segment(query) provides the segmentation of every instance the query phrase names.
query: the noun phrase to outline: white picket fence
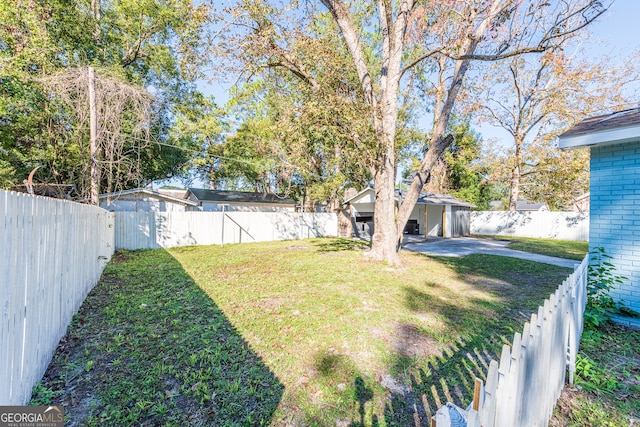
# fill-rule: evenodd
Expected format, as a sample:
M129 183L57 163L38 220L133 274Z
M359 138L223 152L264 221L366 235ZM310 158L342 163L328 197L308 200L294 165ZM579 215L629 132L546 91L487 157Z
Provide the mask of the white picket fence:
M498 211L476 211L471 213L471 234L480 235L499 235L538 238L550 238L568 240L589 241L589 214L576 212L520 212Z
M432 419L431 425L439 427L463 426L474 427L520 427L547 426L558 398L564 386L567 370L569 374L569 382L573 383L576 359L583 327L583 315L586 304L586 288L588 259L587 255L575 270L544 303L525 325L522 333L516 333L511 346L504 345L499 363L495 361L490 362L485 384L477 377L472 406L463 415L467 424L451 422L455 417L450 415L454 409L450 406L442 407Z
M116 249L125 249L129 250L176 247L180 246L222 244L297 239L338 235L338 224L337 215L332 213L245 212L115 212L116 217L115 222L116 234L115 241Z
M33 385L41 379L61 338L65 333L68 325L89 292L98 281L104 267L113 254L114 248L113 214L96 207L65 201L0 190L0 405L24 405L30 398Z

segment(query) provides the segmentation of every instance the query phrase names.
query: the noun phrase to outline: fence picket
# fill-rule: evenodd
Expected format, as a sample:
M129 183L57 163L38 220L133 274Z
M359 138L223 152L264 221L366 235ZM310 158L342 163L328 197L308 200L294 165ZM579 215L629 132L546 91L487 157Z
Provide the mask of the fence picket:
M490 363L485 388L485 400L481 414L481 425L484 427L494 427L495 423L496 402L496 394L498 383L498 370L499 366L496 361L492 360Z
M0 190L0 210L2 214L0 240L0 310L0 405L23 405L30 399L32 387L42 376L60 339L66 331L67 325L92 287L96 284L107 261L99 257L111 258L114 248L113 228L108 228L108 221L112 219L112 214L99 208L65 201Z
M522 333L515 333L511 346L503 345L500 362L491 361L488 369L486 385L479 395L485 397L475 410L478 392L474 389L474 403L468 413L468 427L516 426L521 427L546 426L563 388L567 372L572 383L577 351L584 321L583 316L586 303L586 287L588 256L585 257L575 270L544 302L525 324ZM450 427L439 423L438 427Z
M0 234L0 259L10 259L11 255L9 248L9 243L11 240L11 218L9 215L9 209L6 193L0 191L0 229L4 230L4 233ZM0 285L0 312L2 315L0 318L0 348L5 349L10 349L9 322L9 318L8 311L10 299L9 294L9 287L5 285ZM9 351L0 351L0 378L9 378L10 373L9 364ZM9 283L9 268L0 269L0 283L4 284ZM8 387L0 387L0 401L7 401L9 389Z
M132 250L139 249L166 248L180 246L242 243L247 242L298 239L310 237L337 236L338 232L337 215L330 213L245 212L114 212L116 220L115 248Z
M509 411L511 408L509 404L511 390L510 389L509 372L511 368L511 349L508 345L504 344L502 350L498 370L498 383L496 395L496 401L501 402L496 408L496 420L495 425L499 427L503 426L508 427L511 425L506 422L509 418Z
M470 222L471 234L482 235L499 235L538 238L553 238L557 239L589 241L589 214L574 212L546 212L542 211L530 212L480 211L473 211L470 216Z

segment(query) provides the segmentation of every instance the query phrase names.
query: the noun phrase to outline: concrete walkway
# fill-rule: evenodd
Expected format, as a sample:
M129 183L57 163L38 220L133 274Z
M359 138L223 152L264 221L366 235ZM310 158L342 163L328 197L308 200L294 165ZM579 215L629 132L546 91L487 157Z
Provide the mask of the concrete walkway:
M509 249L506 246L510 243L507 241L502 241L484 238L461 237L457 238L442 239L440 238L419 242L408 242L403 245L403 249L428 255L459 257L476 253L496 255L524 259L542 263L550 264L574 269L576 265L580 264L580 261L554 257L530 253Z

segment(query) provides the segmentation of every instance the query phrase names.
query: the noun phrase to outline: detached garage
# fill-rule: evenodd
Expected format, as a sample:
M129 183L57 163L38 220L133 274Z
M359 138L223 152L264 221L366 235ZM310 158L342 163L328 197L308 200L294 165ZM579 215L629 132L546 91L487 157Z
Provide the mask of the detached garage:
M411 214L405 229L405 234L420 235L427 237L453 237L468 236L470 232L470 210L474 205L448 195L429 193L422 193L417 202ZM357 238L370 239L374 232L373 218L375 203L375 191L371 188L366 188L344 202L344 206L350 213L352 224L352 236ZM400 191L396 189L396 203L400 203L401 197Z

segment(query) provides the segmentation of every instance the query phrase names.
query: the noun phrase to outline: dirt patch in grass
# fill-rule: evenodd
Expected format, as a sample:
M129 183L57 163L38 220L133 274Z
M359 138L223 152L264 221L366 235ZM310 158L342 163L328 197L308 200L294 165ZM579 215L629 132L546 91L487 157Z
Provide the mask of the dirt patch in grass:
M414 324L397 324L395 328L394 341L394 347L396 351L400 356L410 358L428 358L440 353L438 343L427 333Z

